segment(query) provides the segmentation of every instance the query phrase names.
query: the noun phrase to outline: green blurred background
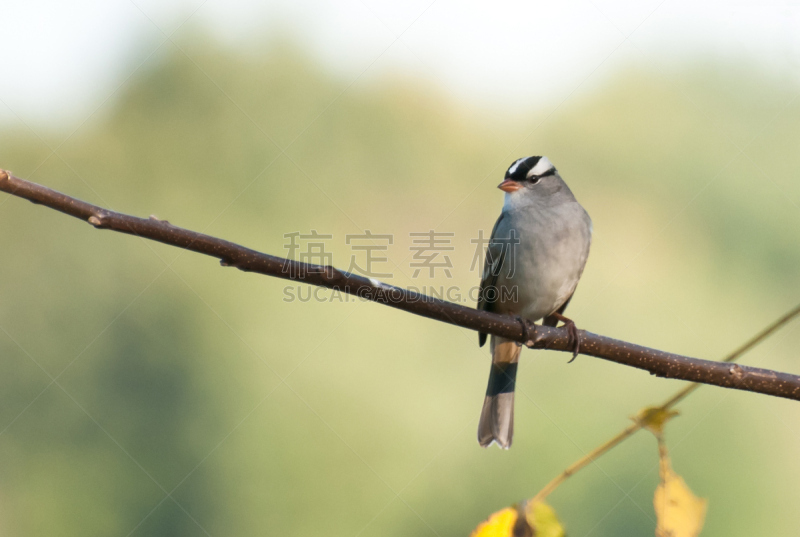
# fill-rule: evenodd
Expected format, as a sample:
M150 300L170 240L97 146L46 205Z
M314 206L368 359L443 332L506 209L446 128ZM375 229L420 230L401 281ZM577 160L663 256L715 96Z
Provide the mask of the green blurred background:
M526 351L518 380L515 445L509 452L478 448L475 433L489 367L488 350L477 348L477 334L362 301L284 302L285 281L220 268L216 260L92 227L55 212L0 194L0 535L466 535L492 511L532 495L566 466L623 428L639 407L661 401L683 384L584 356L568 366L566 354ZM457 286L464 293L478 282L470 239L491 229L503 199L495 187L510 162L522 155L545 154L555 163L595 222L592 255L569 313L583 329L709 360L720 358L800 300L800 150L800 84L752 63L696 59L664 67L635 64L577 92L564 107L552 102L505 114L468 104L422 77L397 72L357 83L329 70L296 39L275 39L243 51L196 30L183 33L146 63L84 125L33 130L11 121L0 131L0 165L15 174L100 205L142 216L153 215L270 253L285 255L284 232L330 232L333 262L346 269L352 252L344 236L364 231L393 234L389 263L378 266L397 285ZM800 407L794 402L706 387L686 401L666 432L675 468L710 505L704 536L790 535L799 526ZM570 480L550 498L571 535L641 536L654 534L652 495L657 482L657 450L653 436L642 432ZM452 277L411 278L409 232L453 231ZM796 373L800 332L796 322L746 356L744 363Z

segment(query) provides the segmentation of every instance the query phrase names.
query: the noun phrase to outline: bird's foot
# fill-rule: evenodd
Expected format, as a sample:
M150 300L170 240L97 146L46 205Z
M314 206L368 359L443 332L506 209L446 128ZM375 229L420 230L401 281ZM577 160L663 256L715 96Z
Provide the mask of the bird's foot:
M567 363L572 363L579 354L581 346L581 341L575 322L559 313L554 313L553 316L563 323L568 332L568 344L573 352L573 358Z
M530 321L521 317L520 315L516 317L522 328L522 337L523 343L516 342L518 346L524 345L530 348L532 348L534 344L536 325Z

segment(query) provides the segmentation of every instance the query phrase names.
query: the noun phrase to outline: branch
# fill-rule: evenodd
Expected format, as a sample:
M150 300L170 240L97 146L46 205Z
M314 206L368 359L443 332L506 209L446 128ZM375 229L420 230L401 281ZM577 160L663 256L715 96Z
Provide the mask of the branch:
M211 236L177 227L157 218L144 219L108 210L76 199L37 184L14 177L8 172L0 170L0 190L56 210L85 221L99 229L107 229L160 242L220 259L221 264L242 270L320 286L346 293L446 323L511 339L533 348L571 352L566 329L538 325L512 317L473 309L326 266L303 263L266 254ZM734 364L696 359L649 348L580 330L581 353L647 371L656 376L677 379L759 393L800 401L800 376Z

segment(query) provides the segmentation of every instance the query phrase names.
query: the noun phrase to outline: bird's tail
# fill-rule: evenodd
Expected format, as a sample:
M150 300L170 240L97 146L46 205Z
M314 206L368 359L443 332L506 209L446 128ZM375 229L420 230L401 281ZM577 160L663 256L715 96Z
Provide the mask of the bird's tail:
M514 394L516 374L521 347L515 342L492 336L492 363L486 395L480 418L478 432L478 439L481 446L486 447L495 441L501 448L508 449L511 445L513 434L514 404Z

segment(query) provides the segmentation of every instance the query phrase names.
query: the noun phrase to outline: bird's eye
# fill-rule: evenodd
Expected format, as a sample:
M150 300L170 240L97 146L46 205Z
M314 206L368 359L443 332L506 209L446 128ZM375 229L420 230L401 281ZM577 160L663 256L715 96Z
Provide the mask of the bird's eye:
M528 180L531 184L535 184L539 182L542 178L549 176L554 175L556 172L555 168L551 168L545 172L538 175L534 175L529 177Z

